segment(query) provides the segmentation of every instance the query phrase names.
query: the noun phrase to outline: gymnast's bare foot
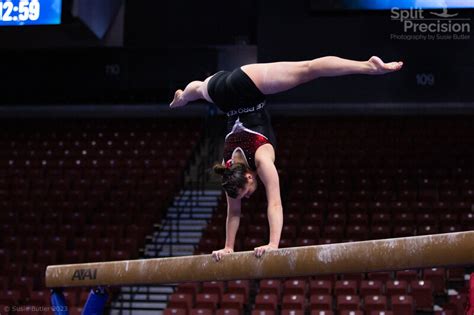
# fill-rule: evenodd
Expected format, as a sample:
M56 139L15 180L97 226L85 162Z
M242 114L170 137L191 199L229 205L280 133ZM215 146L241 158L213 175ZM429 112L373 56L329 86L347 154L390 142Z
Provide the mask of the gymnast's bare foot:
M169 107L171 108L175 108L185 106L188 102L182 97L183 95L183 90L179 89L177 90L176 90L173 101L170 103Z
M368 62L368 63L370 67L369 74L377 75L391 72L398 71L403 67L403 62L398 62L384 63L379 57L375 56L372 56Z

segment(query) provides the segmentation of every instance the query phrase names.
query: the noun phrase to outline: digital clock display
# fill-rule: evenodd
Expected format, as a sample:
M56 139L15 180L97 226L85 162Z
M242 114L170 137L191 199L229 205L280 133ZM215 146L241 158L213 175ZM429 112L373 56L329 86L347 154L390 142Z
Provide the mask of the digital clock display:
M14 25L18 26L27 25L36 25L59 24L61 23L61 0L0 0L0 26L9 25Z

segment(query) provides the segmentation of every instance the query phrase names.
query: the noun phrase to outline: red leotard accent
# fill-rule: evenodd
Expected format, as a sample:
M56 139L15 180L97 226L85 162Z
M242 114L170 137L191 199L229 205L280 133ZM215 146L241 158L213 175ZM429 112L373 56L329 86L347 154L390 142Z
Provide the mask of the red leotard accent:
M466 310L466 315L474 315L474 274L473 272L470 276L470 289L468 303Z
M238 119L234 125L233 129L226 137L224 147L224 161L227 161L232 158L234 151L240 149L244 155L250 168L256 172L255 157L255 153L259 147L270 142L266 137L261 134L246 128L243 125Z

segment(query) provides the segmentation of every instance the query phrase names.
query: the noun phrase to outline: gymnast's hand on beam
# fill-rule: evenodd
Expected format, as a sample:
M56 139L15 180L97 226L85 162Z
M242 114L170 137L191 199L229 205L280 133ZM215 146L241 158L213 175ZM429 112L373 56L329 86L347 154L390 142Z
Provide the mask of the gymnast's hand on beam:
M225 249L217 250L212 252L212 257L216 262L221 260L223 256L225 256L234 252L233 249L229 248L223 248Z
M267 245L266 245L254 248L254 252L256 257L261 257L265 252L275 250L279 248L278 247L270 244Z
M378 75L401 70L403 66L403 62L399 61L399 62L384 63L381 58L380 58L376 56L372 56L368 62L368 63L371 69L369 73L369 74Z

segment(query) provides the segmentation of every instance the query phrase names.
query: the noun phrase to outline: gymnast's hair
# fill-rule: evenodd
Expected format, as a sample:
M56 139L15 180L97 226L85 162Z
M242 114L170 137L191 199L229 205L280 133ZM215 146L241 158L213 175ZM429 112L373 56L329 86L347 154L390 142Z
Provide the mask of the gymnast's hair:
M246 174L250 171L249 167L242 163L233 163L227 166L220 164L216 163L213 167L213 171L217 174L222 176L222 187L226 192L228 196L232 198L236 198L239 194L239 190L244 188L247 182Z

